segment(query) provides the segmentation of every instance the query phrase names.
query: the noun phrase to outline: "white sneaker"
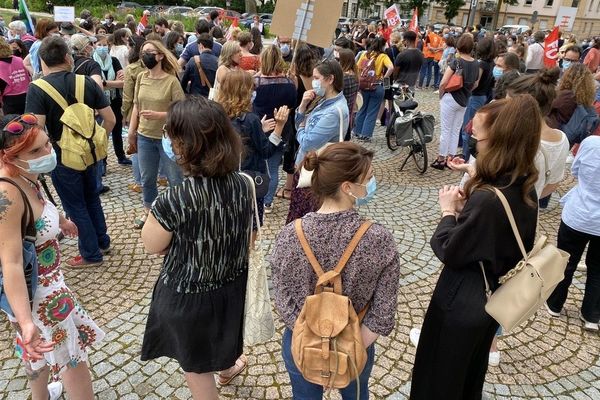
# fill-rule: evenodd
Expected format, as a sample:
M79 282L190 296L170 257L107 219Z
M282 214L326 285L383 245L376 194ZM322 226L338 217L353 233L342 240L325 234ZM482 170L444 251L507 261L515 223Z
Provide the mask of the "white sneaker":
M550 309L550 308L547 303L548 302L544 302L545 307L549 315L553 317L560 317L560 312L556 312Z
M566 164L572 164L574 160L574 158L575 158L571 152L569 152L569 153L566 160Z
M264 207L264 214L268 214L272 213L273 208L272 204L265 204Z
M63 391L63 384L59 381L55 382L53 382L49 384L48 385L49 399L52 400L56 400L60 398Z
M420 338L421 330L420 328L412 328L410 331L409 336L411 343L416 347L418 346L419 338Z
M600 330L599 324L597 323L590 322L585 319L581 313L579 315L582 322L584 322L584 329L590 331L596 331L596 332Z
M489 354L488 362L489 366L498 366L500 362L500 353L499 351L493 352L490 351Z

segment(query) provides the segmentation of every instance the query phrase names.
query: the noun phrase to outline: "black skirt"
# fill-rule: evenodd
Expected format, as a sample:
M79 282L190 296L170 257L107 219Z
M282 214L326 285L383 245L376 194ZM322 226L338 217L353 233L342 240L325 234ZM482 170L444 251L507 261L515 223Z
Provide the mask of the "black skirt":
M243 327L247 272L244 272L238 279L218 289L208 292L187 294L179 293L163 284L162 278L158 280L154 289L142 345L141 360L145 361L164 356L177 360L184 372L204 373L224 370L232 366L243 351Z

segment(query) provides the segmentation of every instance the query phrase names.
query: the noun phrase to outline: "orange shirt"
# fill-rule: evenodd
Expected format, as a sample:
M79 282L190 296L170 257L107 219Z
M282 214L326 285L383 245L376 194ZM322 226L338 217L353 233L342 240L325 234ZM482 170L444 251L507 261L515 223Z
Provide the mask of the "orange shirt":
M423 53L425 58L432 58L436 61L440 61L443 53L442 46L442 38L438 35L432 32L427 35L427 36L424 42ZM440 51L433 51L429 48L440 48Z

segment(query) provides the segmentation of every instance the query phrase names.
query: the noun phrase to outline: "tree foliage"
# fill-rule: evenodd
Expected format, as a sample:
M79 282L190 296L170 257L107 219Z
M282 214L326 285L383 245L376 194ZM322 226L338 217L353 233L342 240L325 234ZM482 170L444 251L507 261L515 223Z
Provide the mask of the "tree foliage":
M409 0L402 3L401 7L403 11L411 16L412 16L412 10L415 8L419 9L418 10L419 19L422 19L421 18L424 14L425 9L429 6L429 2L424 0Z
M448 23L454 18L458 15L458 10L467 3L463 0L438 0L438 2L441 6L445 8L444 15Z

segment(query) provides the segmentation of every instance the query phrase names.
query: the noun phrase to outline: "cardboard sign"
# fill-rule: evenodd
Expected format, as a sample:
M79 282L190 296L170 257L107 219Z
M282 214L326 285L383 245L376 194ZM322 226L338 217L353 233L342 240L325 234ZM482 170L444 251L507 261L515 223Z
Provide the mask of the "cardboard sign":
M75 7L63 6L54 6L54 22L75 22Z
M577 7L566 7L560 6L555 22L554 26L559 26L562 31L572 31L576 16L577 12Z
M297 40L301 40L313 45L325 48L330 47L334 38L334 33L338 23L338 18L341 12L343 0L287 0L277 2L273 16L270 31L275 34L281 36L290 37Z
M558 49L559 29L556 25L553 30L544 41L544 63L546 67L550 68L555 67L557 63L558 53Z
M393 27L399 24L400 24L401 20L399 12L397 7L395 4L385 10L384 14L387 21L389 27Z

